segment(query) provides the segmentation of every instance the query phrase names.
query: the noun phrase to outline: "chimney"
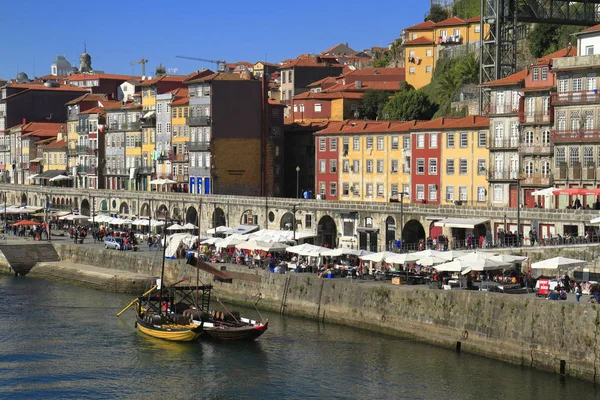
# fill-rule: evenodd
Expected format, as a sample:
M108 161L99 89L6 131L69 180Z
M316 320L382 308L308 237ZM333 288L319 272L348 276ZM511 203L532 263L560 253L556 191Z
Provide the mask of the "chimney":
M26 123L26 118L24 118L22 119L22 123L24 126L27 122Z

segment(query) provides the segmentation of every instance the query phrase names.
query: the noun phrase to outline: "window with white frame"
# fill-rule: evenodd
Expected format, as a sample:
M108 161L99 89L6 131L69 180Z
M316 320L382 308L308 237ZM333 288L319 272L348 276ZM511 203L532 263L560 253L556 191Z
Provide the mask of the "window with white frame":
M577 110L575 110L570 112L571 126L571 130L575 131L580 129L580 112Z
M377 137L377 150L384 150L384 138L382 137Z
M425 147L425 135L423 134L417 134L417 148L422 149Z
M368 173L372 173L373 171L373 160L367 160L366 163L366 172Z
M430 137L429 135L430 140L429 147L432 148L437 148L438 146L438 134L436 133L430 133Z
M384 197L384 185L382 184L377 184L377 197L381 198Z
M368 149L372 149L373 147L373 137L367 137L366 142L366 148Z
M352 190L353 196L360 196L360 184L358 183L353 183Z
M324 138L320 138L319 141L319 151L323 152L326 151L326 139Z
M329 139L330 143L330 151L337 151L337 138L331 138Z
M350 164L349 160L343 160L342 168L342 172L344 173L348 173L350 169Z
M439 161L435 158L429 158L428 162L429 168L429 175L437 175L438 171L438 165L437 161Z
M359 151L360 149L360 138L356 137L354 137L353 140L353 150L355 151Z
M343 183L342 186L342 196L348 196L349 194L350 186L349 188L349 183Z
M446 201L449 202L453 202L454 200L454 186L446 186Z
M459 161L459 174L462 175L466 175L468 172L468 160L466 159L461 158Z
M546 160L541 163L541 168L542 174L543 176L547 176L551 174L550 163L551 162Z
M420 158L416 159L416 173L420 175L423 175L425 172L425 159L423 158Z
M597 88L596 81L596 76L594 75L590 76L587 76L586 79L586 90L595 94L594 92L595 92Z
M436 184L429 184L428 187L428 200L431 201L437 201L437 191L438 189Z
M526 131L524 137L526 146L533 146L534 136L534 132L530 130L528 131Z
M542 67L541 70L541 80L547 80L548 68L549 67Z
M487 143L487 133L484 131L482 131L478 133L478 147L486 147Z
M335 182L330 182L330 196L334 197L337 196L337 183Z
M531 97L527 97L529 98L526 98L526 116L528 117L532 117L534 116L535 104L535 98Z
M390 189L390 195L393 196L398 196L398 191L399 185L397 184L391 184Z
M594 53L594 46L592 45L588 45L586 46L585 47L585 55L593 55Z
M326 193L326 186L325 182L319 182L319 192L321 195L325 195Z
M330 173L337 173L337 160L335 159L331 159L330 161L329 159L330 169Z
M372 197L373 195L373 184L371 183L367 183L366 186L366 196L368 197Z
M467 188L468 190L467 186L459 186L459 201L463 202L467 202L468 201Z
M414 66L410 66L409 69L409 74L415 74L415 68Z
M403 184L403 189L402 189L405 194L404 197L408 199L410 199L410 195L411 191L410 188L410 184Z
M431 65L427 65L425 68L425 72L427 73L431 73L432 71L432 67Z
M314 112L321 112L322 110L322 105L319 103L315 104L314 105Z
M398 150L399 148L399 137L397 136L392 136L391 141L391 149L394 150Z
M568 79L564 79L564 78L558 80L558 92L560 93L564 93L568 92Z
M399 160L397 159L392 159L391 162L390 172L393 173L398 173L399 171Z
M593 130L594 126L594 111L592 110L584 110L584 129L587 130Z
M542 101L543 103L542 108L543 106L543 114L544 116L548 116L549 115L550 107L550 99L548 96L544 96Z
M358 160L353 160L352 172L355 173L359 173L360 171L360 161Z
M539 79L539 68L533 68L533 72L532 77L533 77L533 81L538 81Z
M569 166L572 167L579 166L580 164L580 158L579 147L574 146L569 148Z
M377 160L376 165L376 169L377 173L381 173L380 174L384 172L384 161L382 160Z
M319 172L322 173L326 173L326 160L320 160L319 163Z
M480 202L485 202L486 200L486 188L481 186L477 187L477 201Z
M427 57L431 57L432 55L432 50L430 49L426 49L426 55Z
M486 159L478 159L477 162L477 175L485 175L486 173Z
M503 199L503 188L501 184L495 184L494 187L494 201L497 202L501 202Z
M409 150L411 146L410 135L407 135L403 136L403 149Z
M594 160L593 147L591 146L585 146L583 149L583 165L587 167L590 167L594 165Z
M461 132L460 135L460 146L461 148L465 148L468 147L468 133L466 132Z
M455 134L451 132L448 132L446 138L446 147L449 148L454 148L455 144Z
M479 25L475 25L474 28L474 32L476 33L480 33L481 29L481 26Z
M534 167L533 162L529 161L525 163L525 175L529 177L533 175Z
M416 187L416 199L419 200L424 200L425 198L424 187L425 186L421 184L417 184Z
M582 91L582 79L581 77L577 77L572 79L572 91L574 92L578 92Z
M455 172L455 160L451 158L447 158L449 159L446 159L446 174L449 175L453 175Z
M556 148L555 159L555 164L556 168L559 168L566 163L566 152L564 147L558 147Z

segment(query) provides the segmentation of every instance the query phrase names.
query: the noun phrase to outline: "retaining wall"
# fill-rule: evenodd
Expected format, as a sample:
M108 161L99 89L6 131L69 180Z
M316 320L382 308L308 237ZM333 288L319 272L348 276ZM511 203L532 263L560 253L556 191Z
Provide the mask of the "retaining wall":
M596 370L599 359L597 348L599 336L600 311L597 305L560 302L521 296L473 291L449 291L431 290L424 287L401 287L383 283L352 281L348 279L320 279L311 274L273 274L260 270L251 270L245 267L227 265L228 270L237 272L232 284L214 282L214 295L222 299L242 304L253 304L260 293L261 301L257 304L263 308L300 316L406 337L454 349L459 341L462 350L517 364L560 373L561 360L565 360L565 374L596 382ZM102 251L69 245L55 244L58 254L65 260L137 272L156 276L160 274L161 259L113 251ZM168 283L186 276L194 283L197 271L182 260L167 261L166 276ZM208 283L214 277L200 270L201 281Z

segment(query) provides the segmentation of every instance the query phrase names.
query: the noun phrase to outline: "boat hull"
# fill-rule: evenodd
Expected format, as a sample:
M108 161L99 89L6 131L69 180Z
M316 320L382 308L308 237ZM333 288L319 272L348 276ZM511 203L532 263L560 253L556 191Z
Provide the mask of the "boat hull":
M200 336L202 332L202 327L192 324L186 325L164 324L159 326L151 324L138 317L137 318L137 329L144 334L157 338L170 341L187 342L197 340Z
M268 328L268 321L264 324L258 325L233 326L219 325L216 323L212 326L205 326L202 333L205 338L221 341L251 341L256 339L262 335Z

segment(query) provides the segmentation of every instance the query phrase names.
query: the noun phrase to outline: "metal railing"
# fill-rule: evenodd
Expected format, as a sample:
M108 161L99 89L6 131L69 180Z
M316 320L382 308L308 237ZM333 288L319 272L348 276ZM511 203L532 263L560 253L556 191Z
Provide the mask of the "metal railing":
M520 111L519 114L519 122L522 124L552 124L553 120L553 112L554 111L550 110L546 112L535 112L531 113Z
M92 155L95 154L95 149L89 146L79 145L78 144L75 148L75 152L78 154L88 154Z
M600 95L597 90L592 90L590 91L561 92L551 94L551 104L570 104L595 103L600 101Z
M211 121L211 118L207 116L191 116L186 119L186 124L190 126L205 126L210 125Z
M491 103L484 106L483 113L487 115L515 114L519 112L519 103L514 104L512 101L507 101L503 103Z
M555 142L585 141L593 141L600 140L600 129L580 129L576 130L551 130L551 139Z
M189 156L188 153L179 153L175 154L173 153L169 153L169 160L172 161L176 161L183 162L188 161Z
M104 171L105 171L105 174L110 175L127 175L127 170L124 168L118 168L106 167Z
M132 122L128 123L112 123L108 125L108 130L111 131L125 131L138 130L142 127L141 126L140 122Z
M77 172L80 173L93 174L93 175L97 174L97 168L93 166L88 166L82 165L84 166L79 165L81 166L77 166Z
M501 139L491 138L488 142L488 149L517 149L519 146L519 138L514 137L516 138L505 138Z
M518 149L519 153L526 155L552 155L554 151L554 145L550 143L547 144L537 145L519 144Z
M506 168L508 169L492 169L488 171L488 180L492 181L497 180L517 180L519 176L518 171L519 170L513 170Z
M210 150L210 141L192 141L187 144L188 150L202 151L206 151Z
M521 175L520 182L521 186L533 186L548 187L554 185L554 177L551 175Z

